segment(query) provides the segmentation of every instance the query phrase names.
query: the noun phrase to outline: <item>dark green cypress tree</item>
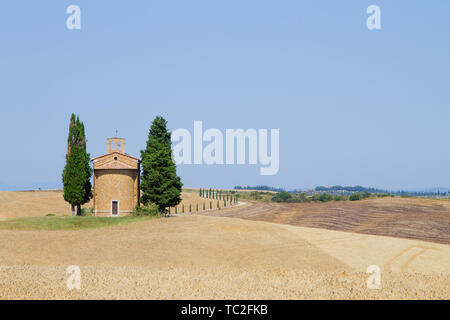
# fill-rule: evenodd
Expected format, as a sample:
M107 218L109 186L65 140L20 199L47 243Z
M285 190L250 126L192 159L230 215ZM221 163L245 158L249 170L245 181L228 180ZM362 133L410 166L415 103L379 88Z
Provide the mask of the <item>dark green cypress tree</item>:
M171 141L171 134L167 128L167 122L162 116L157 116L152 123L149 133L146 149L141 151L142 165L141 189L143 193L142 200L143 204L155 203L161 212L165 211L167 207L178 205L181 201L181 195L182 185L180 177L177 176L175 163L172 158Z
M76 214L81 216L81 206L89 201L93 196L92 192L91 177L93 171L89 164L90 156L86 150L86 140L84 124L73 113L70 120L67 152L66 157L66 164L64 168L62 176L64 191L63 196L65 201L69 202L72 207L72 215L74 215L74 209L76 206Z

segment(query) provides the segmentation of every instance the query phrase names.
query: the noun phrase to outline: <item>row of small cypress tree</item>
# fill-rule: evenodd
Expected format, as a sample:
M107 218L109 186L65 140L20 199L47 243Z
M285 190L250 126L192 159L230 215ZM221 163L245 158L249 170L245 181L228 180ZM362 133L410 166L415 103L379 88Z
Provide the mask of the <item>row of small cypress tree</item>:
M237 204L238 200L237 196L227 190L221 190L213 189L209 188L209 189L200 188L199 191L199 196L204 198L220 200L226 201L230 203L234 203Z
M202 210L199 209L199 204L198 201L195 205L195 212L204 211L213 209L213 201L209 201L209 209L206 209L206 203L202 201ZM216 204L215 209L219 209L227 207L228 200L217 200ZM185 211L185 206L184 202L181 206L181 213L183 213L187 212L192 213L193 211L192 202L191 204L190 202ZM172 212L178 213L178 205L173 208L169 207L168 211L169 215ZM237 201L237 197L233 198L233 202L230 201L230 204L235 203L236 205ZM223 206L220 205L221 201L223 201Z

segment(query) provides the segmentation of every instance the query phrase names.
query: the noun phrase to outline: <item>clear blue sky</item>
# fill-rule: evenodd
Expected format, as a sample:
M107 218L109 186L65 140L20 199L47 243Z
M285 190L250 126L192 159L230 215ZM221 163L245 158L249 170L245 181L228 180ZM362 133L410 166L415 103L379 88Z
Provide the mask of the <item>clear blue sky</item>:
M204 128L280 128L280 170L276 176L259 176L259 166L179 166L178 171L186 186L208 186L227 187L261 184L294 188L340 184L409 189L439 186L450 187L450 1L388 1L384 0L358 1L270 1L258 0L234 1L86 1L39 1L3 0L0 5L0 188L30 186L48 188L61 186L61 174L64 164L69 116L73 112L79 115L87 128L88 150L93 157L106 152L106 137L113 135L116 127L127 142L127 154L136 155L144 148L150 123L159 113L168 120L170 129L185 128L192 130L193 120L203 120ZM370 32L366 27L366 9L371 3L381 7L382 30ZM81 6L81 30L70 31L66 27L66 8L72 4Z

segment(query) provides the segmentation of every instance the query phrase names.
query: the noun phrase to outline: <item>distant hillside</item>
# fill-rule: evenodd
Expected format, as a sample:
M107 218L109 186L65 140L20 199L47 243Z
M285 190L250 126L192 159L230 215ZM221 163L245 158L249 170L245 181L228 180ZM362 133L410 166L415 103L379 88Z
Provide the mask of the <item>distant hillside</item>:
M0 191L8 191L12 189L13 187L7 184L0 182Z
M409 190L410 192L427 193L450 193L450 188L440 187L432 187L434 188L417 189L413 189Z
M343 186L337 185L335 186L326 187L324 186L319 186L313 189L314 191L323 192L330 192L330 193L342 191L340 192L360 192L381 193L389 193L389 191L370 187L363 187L358 185L356 186Z
M46 182L34 184L15 186L0 182L0 191L19 191L40 190L50 190L61 189L61 184L59 183Z
M350 194L358 192L362 193L367 192L374 194L379 194L386 193L403 196L405 195L416 196L445 196L450 195L450 188L434 188L411 190L392 190L375 188L371 187L355 186L346 186L336 185L334 186L318 186L312 189L299 189L289 190L286 192L293 193L305 193L309 195L316 193L343 194ZM276 188L268 186L262 185L264 186L237 186L233 189L240 190L253 190L268 191L281 192L286 190L282 188Z
M235 186L234 189L237 190L254 190L265 191L282 192L286 190L281 188L276 188L268 186L262 185L264 186Z

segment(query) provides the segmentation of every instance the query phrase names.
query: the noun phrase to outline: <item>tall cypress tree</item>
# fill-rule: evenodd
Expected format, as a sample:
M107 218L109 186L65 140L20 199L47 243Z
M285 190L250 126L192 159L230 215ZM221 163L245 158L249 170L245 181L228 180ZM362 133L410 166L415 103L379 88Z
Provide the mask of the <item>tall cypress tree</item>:
M77 208L76 214L81 216L81 205L86 203L93 197L91 183L92 169L89 164L90 156L86 150L86 140L84 124L73 114L72 114L69 127L68 145L66 157L66 164L62 174L64 190L63 199L72 205L72 215L74 215L74 208Z
M141 189L143 193L142 200L144 204L155 203L161 212L164 212L167 207L178 205L181 201L181 195L182 185L180 177L177 176L175 163L172 157L171 142L171 134L167 129L167 122L162 116L157 116L152 123L149 133L146 149L141 151L142 166Z

